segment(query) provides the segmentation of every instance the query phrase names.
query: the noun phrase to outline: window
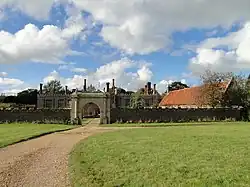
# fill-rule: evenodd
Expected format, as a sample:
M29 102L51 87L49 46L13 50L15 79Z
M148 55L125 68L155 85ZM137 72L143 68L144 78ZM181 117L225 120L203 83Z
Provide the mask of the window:
M64 99L59 99L58 102L58 108L64 108L65 107L64 104Z
M52 100L45 100L45 108L52 108L53 107L53 103Z

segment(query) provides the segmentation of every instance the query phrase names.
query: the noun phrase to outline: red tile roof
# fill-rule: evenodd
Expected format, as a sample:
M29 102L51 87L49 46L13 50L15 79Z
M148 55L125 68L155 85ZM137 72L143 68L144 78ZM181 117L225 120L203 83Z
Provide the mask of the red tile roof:
M196 106L204 104L205 103L204 99L203 102L201 98L202 88L204 86L199 86L195 87L187 88L184 89L172 91L170 92L166 95L164 97L160 103L159 106L170 106L191 105L196 105ZM223 82L225 83L221 83L219 87L223 88L226 90L229 84L229 82Z

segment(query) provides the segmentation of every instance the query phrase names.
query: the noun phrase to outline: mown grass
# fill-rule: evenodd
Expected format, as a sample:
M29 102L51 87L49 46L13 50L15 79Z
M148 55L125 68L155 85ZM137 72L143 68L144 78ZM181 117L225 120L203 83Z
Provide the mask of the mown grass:
M192 122L174 123L117 123L101 125L99 126L106 127L163 127L180 126L195 126L212 125L237 125L249 124L249 122L230 122L224 121L226 122Z
M219 187L228 186L249 186L250 182L250 125L237 123L228 125L184 126L175 126L167 128L152 128L130 129L106 133L94 136L78 144L71 153L70 160L70 167L72 185L76 187L85 186L93 187L102 186L108 187L115 186L129 186L133 187L146 186L198 186L196 187L215 186Z
M77 126L67 125L47 124L42 124L22 123L11 123L9 124L0 124L0 148L22 141L26 140L53 132L71 129Z

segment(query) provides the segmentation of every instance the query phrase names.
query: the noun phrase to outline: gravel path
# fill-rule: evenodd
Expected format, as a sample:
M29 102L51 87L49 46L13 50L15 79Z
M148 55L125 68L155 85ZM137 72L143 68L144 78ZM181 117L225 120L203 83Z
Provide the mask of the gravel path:
M98 120L93 120L86 126L75 129L68 131L56 133L44 136L39 138L16 144L0 149L0 187L53 187L59 187L70 186L68 175L68 157L71 150L76 143L83 139L95 134L116 129L119 128L106 128L98 127Z

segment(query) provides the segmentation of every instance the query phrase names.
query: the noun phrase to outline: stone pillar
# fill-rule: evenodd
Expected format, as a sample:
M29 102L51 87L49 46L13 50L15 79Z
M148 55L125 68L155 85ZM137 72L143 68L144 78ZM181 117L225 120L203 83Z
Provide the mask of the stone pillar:
M72 121L76 118L78 117L78 100L77 95L73 95L75 96L72 96L71 105L71 119Z

